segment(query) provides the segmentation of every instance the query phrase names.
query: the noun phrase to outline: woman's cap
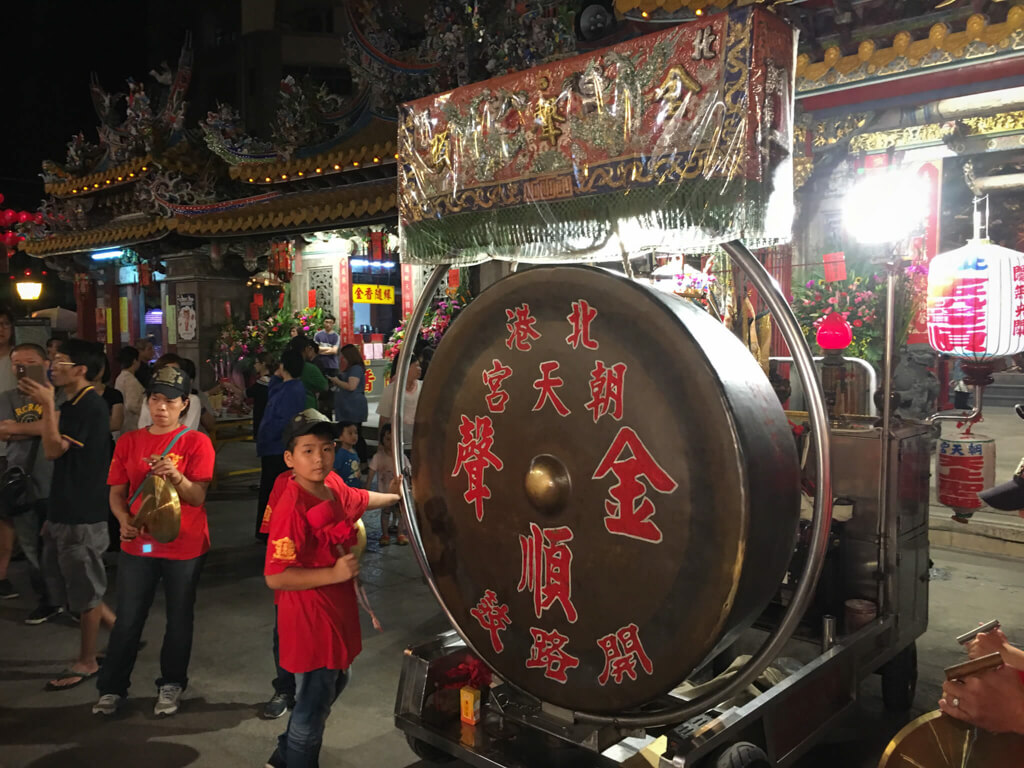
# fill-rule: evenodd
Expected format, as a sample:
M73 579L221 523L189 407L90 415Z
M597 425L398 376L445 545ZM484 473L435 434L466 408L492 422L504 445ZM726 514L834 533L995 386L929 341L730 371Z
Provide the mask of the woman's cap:
M285 427L282 434L282 441L285 446L289 446L293 440L304 435L318 432L327 435L332 439L337 438L340 432L337 424L315 409L308 408L295 415Z
M191 391L191 380L187 373L180 368L168 364L156 371L152 377L148 389L148 394L162 394L169 398L180 397L187 402Z

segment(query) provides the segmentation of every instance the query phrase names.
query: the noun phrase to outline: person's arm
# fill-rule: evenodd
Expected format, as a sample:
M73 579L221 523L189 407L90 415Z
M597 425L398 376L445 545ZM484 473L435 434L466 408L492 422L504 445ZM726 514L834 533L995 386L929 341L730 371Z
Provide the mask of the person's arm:
M967 649L969 658L973 659L994 653L999 653L1004 664L1018 670L1024 671L1024 650L1017 648L1010 643L1007 637L999 627L988 632L980 633L968 644Z
M309 392L321 392L328 390L328 382L321 370L316 366L310 363L306 363L303 368L301 379L302 383Z
M347 391L354 391L358 388L360 381L359 377L349 377L345 378L335 377L330 377L330 381L338 387Z
M372 491L368 491L369 497L367 509L375 509L393 506L400 503L401 497L395 493L381 493Z
M125 408L123 403L117 403L112 406L110 416L110 432L117 432L121 430L124 422Z
M204 505L207 488L210 482L194 482L190 480L182 473L175 468L173 462L167 457L163 457L154 463L152 467L152 474L164 477L174 486L181 501L189 505L199 507Z
M338 558L333 566L317 568L307 568L296 566L286 568L282 573L265 574L265 582L271 590L296 591L307 590L349 581L359 574L359 566L358 561L354 555L349 554Z
M205 407L201 409L200 419L200 423L207 433L212 433L216 427L217 421L215 415Z
M41 405L43 417L40 422L41 426L41 438L45 457L51 461L59 458L68 451L72 444L71 440L61 435L59 427L59 416L55 403L55 389L48 383L42 383L26 377L19 380L19 390Z
M22 440L37 437L41 437L43 429L42 421L24 422L18 422L12 419L6 419L0 422L0 440L8 441L13 440Z
M128 541L137 537L140 533L139 529L132 525L132 518L130 514L128 502L129 492L129 483L110 485L109 500L110 508L120 525L120 535L122 540Z

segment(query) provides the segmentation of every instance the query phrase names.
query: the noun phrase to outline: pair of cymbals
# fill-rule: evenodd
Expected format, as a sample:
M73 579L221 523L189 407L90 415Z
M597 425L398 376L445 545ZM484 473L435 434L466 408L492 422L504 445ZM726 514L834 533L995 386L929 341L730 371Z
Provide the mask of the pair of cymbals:
M935 710L917 718L900 731L888 745L879 764L879 768L1019 768L1024 754L1024 736L1013 734L993 734L974 727Z
M170 543L179 535L181 523L181 505L179 496L174 486L162 477L151 475L144 480L141 491L142 503L138 513L134 518L133 525L140 530L144 531L159 543Z

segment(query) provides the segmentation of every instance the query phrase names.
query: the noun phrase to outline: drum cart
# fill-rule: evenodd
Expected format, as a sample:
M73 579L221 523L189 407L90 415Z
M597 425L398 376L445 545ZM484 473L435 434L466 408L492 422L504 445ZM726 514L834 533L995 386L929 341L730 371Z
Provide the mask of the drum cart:
M477 297L452 325L433 358L431 371L446 371L445 381L429 376L423 384L413 436L413 474L401 487L415 557L454 630L406 650L394 718L418 756L435 763L456 759L480 768L657 765L661 768L790 766L856 702L860 680L881 672L886 707L909 709L916 684L916 639L927 628L930 425L893 421L888 397L880 420L855 417L831 425L810 350L778 285L740 239L718 238L721 247L759 293L789 345L808 403L805 472L815 486L812 519L798 523L800 467L790 425L759 366L721 323L684 301L656 293L629 278L628 239L613 225L624 263L624 277L590 266L535 266L504 278ZM408 109L400 130L403 217L423 226L438 252L456 254L476 235L537 237L544 225L496 218L448 233L436 226L456 203L477 204L487 195L446 182L469 166L452 162L449 128L440 129L431 109L459 110L458 91ZM460 722L452 675L482 662L495 672L476 725ZM445 257L433 257L434 267L404 333L413 339L450 265ZM748 661L687 697L672 686L703 676L751 642L756 649ZM855 598L874 602L878 614L861 627L842 627L843 603ZM788 33L762 11L747 9L713 23L767 25L781 46ZM556 195L560 181L511 180L499 192L504 201L518 183L532 195ZM597 404L597 376L617 372L618 407ZM718 32L697 25L694 55L713 56ZM771 665L782 665L774 683L751 698L739 698ZM413 345L402 345L395 387L403 391ZM402 437L404 398L396 398L392 419ZM546 72L522 73L532 82L555 82ZM755 156L770 165L778 155L754 146ZM580 317L595 318L593 340L581 326ZM641 164L659 159L631 160L634 179ZM677 40L662 34L649 48ZM577 166L576 185L591 171ZM833 521L834 499L845 514Z

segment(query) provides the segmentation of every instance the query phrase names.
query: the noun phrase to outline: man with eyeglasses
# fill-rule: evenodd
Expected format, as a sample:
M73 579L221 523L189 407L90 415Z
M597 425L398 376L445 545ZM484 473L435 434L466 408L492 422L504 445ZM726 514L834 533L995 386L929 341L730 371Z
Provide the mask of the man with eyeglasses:
M66 690L76 687L98 673L97 638L100 625L113 626L115 615L102 600L106 590L106 575L102 557L109 544L107 521L109 509L106 475L110 463L109 410L90 382L97 376L103 363L103 346L78 339L71 339L62 343L53 365L53 383L64 389L67 399L58 410L55 404L55 389L47 382L25 377L18 382L19 389L42 407L42 445L47 459L53 461L53 473L43 537L43 565L51 598L60 605L66 603L70 611L79 615L81 638L78 656L60 676L47 684L47 690Z

